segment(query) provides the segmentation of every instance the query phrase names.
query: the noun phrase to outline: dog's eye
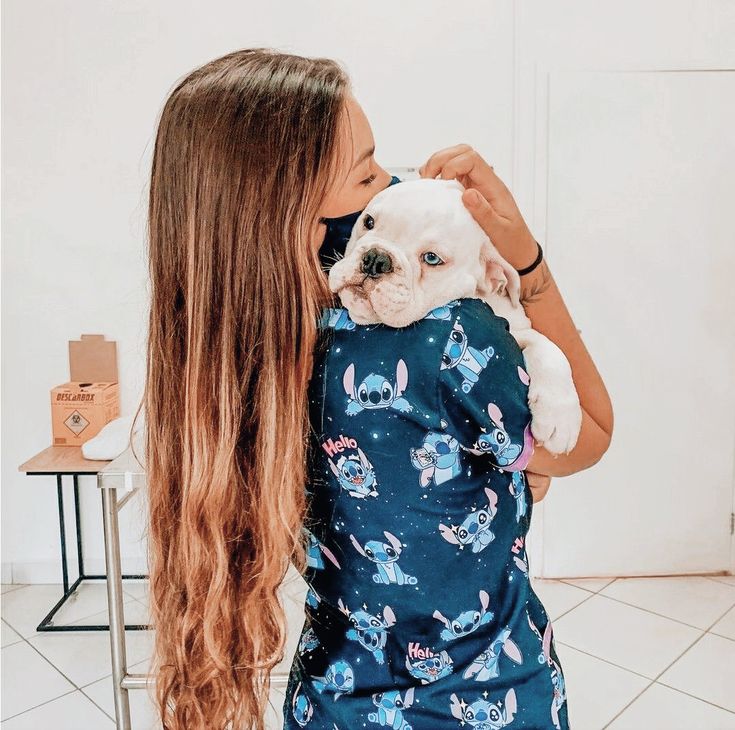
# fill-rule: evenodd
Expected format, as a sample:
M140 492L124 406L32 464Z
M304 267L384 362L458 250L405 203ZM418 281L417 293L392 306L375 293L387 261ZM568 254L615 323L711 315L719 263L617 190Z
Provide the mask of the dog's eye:
M364 217L363 221L364 225L365 228L370 230L374 228L375 222L372 216L368 214Z
M435 253L431 251L423 253L422 258L424 262L432 266L436 266L445 262Z

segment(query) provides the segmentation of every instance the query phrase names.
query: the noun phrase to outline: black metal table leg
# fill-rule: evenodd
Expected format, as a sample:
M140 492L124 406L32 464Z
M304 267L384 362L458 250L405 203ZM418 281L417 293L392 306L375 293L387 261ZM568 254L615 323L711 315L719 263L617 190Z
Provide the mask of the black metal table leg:
M74 594L78 586L85 580L107 580L107 575L84 575L83 544L81 530L81 511L78 478L81 474L73 472L61 472L56 474L60 540L61 547L62 576L64 592L60 599L37 626L36 630L40 632L83 631L109 631L109 624L89 625L68 625L54 626L53 621L56 614L62 607ZM63 486L63 478L66 474L73 477L74 489L77 555L79 576L70 586L69 581L69 572L66 543L66 529L64 509ZM143 624L125 624L125 630L149 630L151 626ZM148 579L148 575L122 574L122 580L131 579ZM38 474L48 476L48 472L27 472L28 475Z

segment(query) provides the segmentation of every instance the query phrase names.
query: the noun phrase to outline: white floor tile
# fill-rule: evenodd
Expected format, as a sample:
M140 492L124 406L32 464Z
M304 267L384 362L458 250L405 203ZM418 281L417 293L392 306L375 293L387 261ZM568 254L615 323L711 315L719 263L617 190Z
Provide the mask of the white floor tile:
M2 730L39 730L43 729L64 730L101 730L114 728L114 722L80 691L75 691L19 715L2 723Z
M6 593L17 589L26 585L27 584L20 584L13 583L9 584L2 584L1 587L0 594L4 595Z
M148 601L149 587L149 579L131 579L122 581L123 588L123 592L129 596L145 603Z
M0 642L3 648L4 647L22 640L22 637L16 632L4 621L0 622L1 630L0 634L1 638Z
M566 583L570 584L588 591L596 593L606 586L614 581L615 577L605 577L603 578L588 578L566 579L561 579Z
M570 719L575 729L651 730L685 728L689 730L735 730L735 576L697 577L664 578L531 580L533 587L554 623L555 642L566 677ZM3 629L2 718L14 716L2 724L2 730L27 730L41 728L80 730L115 727L108 632L38 633L35 627L61 595L61 585L13 585L3 585L2 604ZM289 637L283 661L274 669L274 675L287 676L304 619L305 582L292 566L281 587ZM69 603L60 622L69 624L108 623L105 583L89 581L80 588L79 597ZM154 631L128 631L126 644L129 673L148 673ZM147 580L124 582L126 623L149 624ZM152 690L130 690L132 726L137 730L161 730L151 695ZM281 730L284 687L274 684L266 717L266 730ZM658 683L648 687L650 679L665 670ZM719 617L710 634L701 635Z
M27 640L54 665L80 688L101 678L111 674L110 643L109 633L105 631L83 632L42 633ZM151 631L127 631L126 636L126 647L127 661L129 665L144 660L151 654L153 637ZM93 616L91 620L94 623L106 620L106 614Z
M150 619L148 607L139 601L134 599L130 599L123 604L123 617L126 625L148 625ZM109 613L107 608L90 616L86 616L75 621L69 623L69 625L109 625Z
M131 724L135 730L160 730L161 727L152 697L153 689L138 689L128 691L130 708ZM112 676L110 675L84 687L83 692L108 713L111 717L115 717L114 698L113 693ZM148 661L128 666L128 673L146 673L148 669Z
M282 709L285 698L284 690L280 688L272 688L270 694L269 705L267 709L265 718L266 730L282 730L283 726L283 714Z
M735 587L703 577L691 576L675 577L646 577L620 578L601 590L599 595L611 597L688 624L701 629L707 629L730 607L735 603Z
M640 730L644 728L652 730L662 729L669 730L735 730L735 714L667 687L654 683L628 708L608 726L609 730Z
M1 693L2 697L2 720L13 716L56 698L75 689L74 685L53 667L26 642L22 641L2 649Z
M658 679L660 683L688 693L731 711L735 713L735 641L707 633Z
M135 730L161 730L161 725L152 695L148 694L153 690L130 690L129 695L131 723ZM83 691L110 715L114 718L114 704L111 675L95 682L85 687ZM266 730L282 730L283 725L282 708L284 700L284 688L271 687L270 702L266 712ZM146 674L149 670L148 660L128 667L128 672Z
M573 647L653 679L682 653L701 635L701 631L677 622L599 595L594 595L554 622L554 634L558 640Z
M735 606L723 616L710 630L709 632L735 640Z
M545 580L536 578L531 580L531 585L533 590L539 598L545 609L548 616L553 620L590 597L589 592L572 585L556 580Z
M556 640L555 645L565 677L570 725L577 730L597 730L602 728L650 682L645 678L615 666L570 647Z
M2 595L2 618L17 632L25 638L44 633L37 631L37 626L63 595L63 588L61 584L36 584L23 587ZM107 609L106 585L104 581L82 583L53 619L55 625L65 625L76 622L83 618ZM125 600L134 600L130 596Z

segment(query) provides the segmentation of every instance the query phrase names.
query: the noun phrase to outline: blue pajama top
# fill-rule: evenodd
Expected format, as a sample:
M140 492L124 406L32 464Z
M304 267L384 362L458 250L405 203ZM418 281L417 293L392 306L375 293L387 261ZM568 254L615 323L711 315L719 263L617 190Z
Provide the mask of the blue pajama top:
M478 298L456 299L404 328L355 324L344 308L324 309L309 394L312 441L308 483L309 515L304 528L310 541L305 619L289 677L283 709L284 729L335 730L386 727L403 730L498 729L502 727L569 730L563 671L555 649L551 621L529 582L525 542L534 503L523 471L533 451L527 395L529 381L522 352L509 331L508 322ZM359 212L330 223L323 251L330 257L346 240Z

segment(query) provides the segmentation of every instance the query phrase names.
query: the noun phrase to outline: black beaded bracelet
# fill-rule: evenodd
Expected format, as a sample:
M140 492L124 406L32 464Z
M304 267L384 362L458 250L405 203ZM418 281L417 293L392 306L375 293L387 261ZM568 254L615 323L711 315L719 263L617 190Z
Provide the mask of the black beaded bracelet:
M543 258L543 251L541 245L536 241L538 249L538 254L536 258L532 264L524 268L520 269L516 269L517 273L521 276L529 273L533 271L541 262Z

